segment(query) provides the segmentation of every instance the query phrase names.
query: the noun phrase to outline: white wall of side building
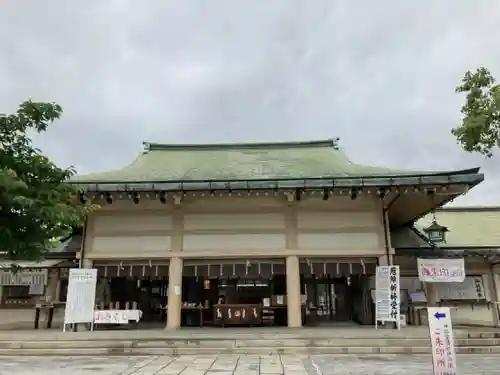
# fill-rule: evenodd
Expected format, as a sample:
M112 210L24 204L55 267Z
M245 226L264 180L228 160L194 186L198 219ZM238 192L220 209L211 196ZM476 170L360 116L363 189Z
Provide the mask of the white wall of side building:
M498 295L493 280L490 264L486 260L472 258L465 261L466 281L463 285L458 285L454 283L439 283L438 292L438 298L441 300L440 306L450 307L452 320L453 324L464 325L493 326L498 325ZM395 263L400 265L401 269L400 289L408 291L409 294L424 290L424 285L418 279L416 263L415 258L403 257L396 257ZM464 293L458 297L463 299L457 299L449 300L443 291L447 288L453 288L457 290L463 290ZM471 279L474 279L481 283L483 294L482 299L474 299L475 292L474 288L474 284ZM370 281L371 288L375 288L375 279L372 277ZM426 314L422 313L422 322L426 325Z

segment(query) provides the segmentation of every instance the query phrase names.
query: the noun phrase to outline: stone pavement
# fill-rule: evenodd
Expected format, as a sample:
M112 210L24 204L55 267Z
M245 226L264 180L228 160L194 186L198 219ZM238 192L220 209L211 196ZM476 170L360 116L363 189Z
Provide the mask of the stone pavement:
M248 355L199 355L174 357L164 356L133 357L3 357L0 361L0 375L25 375L29 374L46 375L84 375L88 374L113 375L251 375L356 375L428 375L432 373L429 356L401 356L396 355L374 356L324 355L303 356L285 355L256 356ZM465 355L459 357L460 375L500 375L500 365L497 355Z

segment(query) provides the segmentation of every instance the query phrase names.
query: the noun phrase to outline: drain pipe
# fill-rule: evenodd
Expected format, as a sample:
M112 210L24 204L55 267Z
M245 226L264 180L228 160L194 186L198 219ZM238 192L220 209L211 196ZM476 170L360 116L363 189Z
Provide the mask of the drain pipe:
M390 253L389 238L389 224L387 218L387 213L392 206L400 196L402 194L398 191L397 195L388 202L386 207L383 196L381 196L382 210L382 216L384 235L384 239L386 258L388 265L392 265L392 258Z
M88 222L88 218L86 217L83 225L82 234L82 240L80 252L79 261L79 267L77 268L83 268L83 262L85 255L85 249L87 226Z

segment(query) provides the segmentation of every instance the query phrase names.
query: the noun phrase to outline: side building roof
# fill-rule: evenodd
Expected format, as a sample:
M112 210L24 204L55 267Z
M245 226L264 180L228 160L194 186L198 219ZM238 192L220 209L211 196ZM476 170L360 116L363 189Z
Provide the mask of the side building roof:
M447 207L436 210L435 215L438 223L448 228L449 232L446 233L446 246L451 247L498 247L500 250L500 207L479 207ZM433 217L429 214L420 219L415 225L421 230L427 227L431 224Z
M408 255L418 257L464 257L468 256L484 258L496 263L500 261L500 233L498 229L500 225L500 207L483 207L472 206L468 207L445 207L436 210L435 215L438 223L448 228L446 235L446 243L435 246L423 235L423 229L429 226L433 219L433 215L429 214L423 217L416 223L414 228L401 228L391 233L392 243L398 255Z

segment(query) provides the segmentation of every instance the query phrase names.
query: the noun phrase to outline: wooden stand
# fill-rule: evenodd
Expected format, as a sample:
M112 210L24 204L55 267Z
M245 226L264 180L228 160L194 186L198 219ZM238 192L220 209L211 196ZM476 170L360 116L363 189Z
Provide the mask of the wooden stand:
M47 327L45 327L49 329L52 328L53 318L55 309L57 308L56 304L36 304L34 307L35 311L34 324L34 329L39 329L39 324L41 312L43 310L48 310L48 314Z

